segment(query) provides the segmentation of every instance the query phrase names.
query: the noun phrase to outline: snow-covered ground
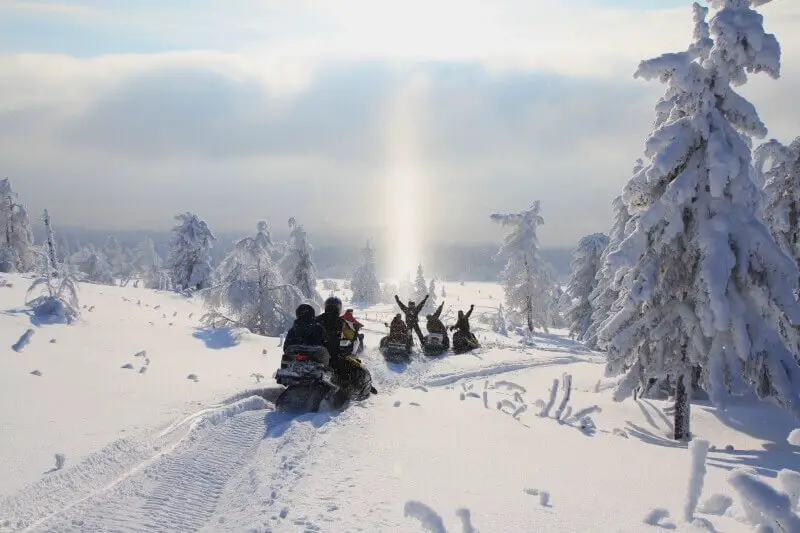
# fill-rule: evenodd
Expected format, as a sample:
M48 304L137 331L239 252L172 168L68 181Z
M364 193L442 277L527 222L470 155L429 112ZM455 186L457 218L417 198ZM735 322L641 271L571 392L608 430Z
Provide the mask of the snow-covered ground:
M364 358L381 393L344 411L291 417L271 410L279 389L270 378L279 363L278 339L221 329L213 333L196 329L202 310L198 303L178 295L131 288L81 285L82 321L70 326L34 326L21 306L29 281L20 276L5 276L13 286L0 291L0 365L0 530L63 531L367 531L438 532L573 531L751 531L727 475L735 467L750 466L771 483L780 469L800 467L800 455L785 439L795 425L786 414L770 406L745 399L723 415L699 403L693 411L693 433L712 444L701 502L693 525L684 520L692 458L687 446L667 439L671 422L667 403L651 400L612 402L602 379L603 359L556 332L536 337L534 347L489 331L479 315L492 312L502 299L501 287L491 284L447 284L447 315L476 303L472 322L485 347L472 354L388 366L374 348L394 310L388 305L355 312L366 321L369 347ZM563 374L573 376L569 401L562 407ZM548 415L543 417L555 379L560 385ZM713 495L723 512L702 505ZM28 329L34 330L25 346L17 343ZM56 469L56 453L67 458L62 468ZM728 510L721 495L734 499Z

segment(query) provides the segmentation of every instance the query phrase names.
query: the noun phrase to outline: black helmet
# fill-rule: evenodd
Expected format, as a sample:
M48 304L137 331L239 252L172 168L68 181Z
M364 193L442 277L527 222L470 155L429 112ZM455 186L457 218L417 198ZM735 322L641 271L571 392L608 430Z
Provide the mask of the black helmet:
M338 297L332 296L325 300L324 305L326 312L334 312L334 308L337 316L341 315L342 305L342 301Z
M302 304L296 308L296 319L301 320L313 320L315 316L315 312L313 307L308 304Z

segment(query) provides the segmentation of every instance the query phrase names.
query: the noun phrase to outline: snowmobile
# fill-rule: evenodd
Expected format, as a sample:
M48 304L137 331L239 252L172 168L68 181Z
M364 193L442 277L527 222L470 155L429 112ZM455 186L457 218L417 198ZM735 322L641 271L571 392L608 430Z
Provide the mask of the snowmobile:
M453 334L453 352L457 354L465 353L474 349L480 347L480 343L474 334L470 332L468 333L463 333L462 331L458 331Z
M343 356L344 367L338 375L330 365L330 355L326 348L321 346L310 346L297 345L286 348L281 361L281 367L275 374L276 382L287 387L276 400L276 408L286 411L304 411L317 412L325 404L334 409L340 409L350 400L362 400L377 392L373 387L371 375L363 366L359 360L351 356Z
M440 355L449 349L449 340L446 335L439 333L429 333L424 337L423 350L426 356L436 356Z
M330 356L328 350L322 346L314 346L294 345L285 349L282 357L280 369L276 372L275 377L278 384L287 387L276 400L276 407L282 410L297 411L318 411L323 401L327 401L335 408L341 407L347 400L347 392L337 385L334 372L330 365Z
M386 336L380 339L379 348L380 352L388 362L397 363L406 363L410 362L412 354L412 344L410 339L405 343L396 341L390 341L389 337Z

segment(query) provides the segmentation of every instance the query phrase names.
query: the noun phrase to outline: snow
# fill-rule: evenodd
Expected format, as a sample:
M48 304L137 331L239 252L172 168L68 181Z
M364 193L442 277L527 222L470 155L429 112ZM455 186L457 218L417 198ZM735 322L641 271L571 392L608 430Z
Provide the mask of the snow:
M698 531L698 526L668 518L682 515L693 457L684 444L669 440L671 419L665 402L654 400L614 402L611 389L596 386L604 373L604 358L566 337L566 330L534 335L531 348L514 332L507 337L492 332L490 319L503 292L498 284L449 284L447 304L476 305L472 326L484 347L470 354L412 361L409 365L386 365L375 349L393 306L380 304L355 313L364 324L368 349L363 355L380 393L341 412L292 416L272 410L280 389L270 379L279 362L278 338L226 331L213 337L197 335L200 300L142 288L80 285L82 302L97 309L71 325L41 325L21 357L9 349L0 359L0 531L197 531L462 531L653 531L642 519L653 509L666 510L653 523L681 531ZM775 406L745 397L731 402L724 414L701 402L692 410L694 435L717 445L709 454L702 493L713 496L694 513L718 531L750 532L741 503L724 505L736 493L725 479L731 467L756 467L759 479L784 491L797 485L784 469L798 470L800 462L785 437L795 426L789 415ZM13 287L0 293L0 339L9 348L32 323L20 307L29 278L7 276ZM546 400L555 379L561 384L553 406L565 405L560 419L538 417L537 401ZM120 365L150 360L147 373L120 371ZM571 375L571 393L564 399L561 381ZM60 469L53 469L56 453L69 458ZM35 366L45 375L37 379L28 374ZM730 442L736 451L722 450Z
M701 439L694 439L689 444L689 450L692 456L691 469L689 479L688 497L686 505L684 509L684 518L687 522L691 522L694 518L696 510L702 494L703 485L706 472L706 461L709 449L709 442Z

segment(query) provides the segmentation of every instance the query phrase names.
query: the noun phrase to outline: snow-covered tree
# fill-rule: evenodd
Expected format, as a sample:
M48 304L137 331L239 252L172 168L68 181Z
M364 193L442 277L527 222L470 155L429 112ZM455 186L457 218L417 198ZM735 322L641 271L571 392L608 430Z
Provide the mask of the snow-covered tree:
M772 140L758 147L754 155L755 159L756 172L763 177L763 191L761 203L761 213L778 245L800 265L800 136L788 146L784 146L776 140ZM765 163L769 163L769 169L764 169Z
M313 248L308 242L308 236L302 225L298 224L294 218L290 218L288 223L291 230L286 253L280 264L280 269L286 282L298 288L305 298L319 303L320 298L316 290L316 268L312 260ZM259 232L268 238L268 228L265 221L259 222Z
M491 220L512 228L510 233L506 236L497 256L507 263L501 275L501 281L504 288L507 308L512 318L521 319L532 333L538 326L546 331L551 322L551 299L553 284L547 273L546 263L540 258L537 230L540 225L545 224L541 212L540 202L536 201L529 209L515 214L491 214Z
M608 342L608 374L621 375L614 396L619 400L629 395L644 379L665 377L675 384L675 439L689 438L690 399L694 370L700 368L699 381L715 405L722 405L730 392L740 392L745 384L800 416L800 368L782 336L782 326L800 324L800 308L794 296L798 281L798 267L776 244L757 214L758 192L750 177L751 159L749 137L764 138L766 131L753 106L731 87L746 83L748 72L763 72L778 77L780 48L774 36L764 32L761 16L751 8L749 0L712 0L718 10L711 22L712 46L708 47L707 9L695 4L695 42L688 52L669 54L641 63L635 75L649 80L656 78L667 84L666 104L646 145L647 164L626 185L622 198L632 219L622 244L607 257L611 266L622 267L629 280L623 287L617 312L607 321L599 335Z
M138 245L135 251L133 264L136 275L144 280L145 286L150 289L165 290L165 277L162 269L163 261L156 250L155 245L151 238L147 237Z
M36 266L37 256L30 221L25 206L18 202L18 196L12 189L8 179L0 179L0 227L2 243L0 247L0 271L7 272L27 272L33 270Z
M413 298L418 303L422 301L428 294L428 287L424 275L423 267L419 263L413 287ZM430 301L430 297L421 311L420 312L420 316L428 313L431 308Z
M45 208L43 215L43 221L46 233L46 241L45 245L50 267L52 271L51 275L59 276L59 263L54 233L50 216L48 210Z
M253 237L246 237L236 243L234 249L222 262L217 271L218 283L201 292L207 311L202 321L207 325L214 327L244 327L259 335L277 336L285 332L291 326L297 306L304 301L304 296L295 285L285 283L270 256L266 226L263 221L258 223L257 234Z
M590 324L583 336L583 341L586 346L593 349L604 348L598 338L599 331L612 314L612 309L619 296L624 277L625 268L609 263L607 259L612 252L618 249L626 233L626 227L631 219L626 206L621 196L612 201L612 207L614 214L614 222L609 235L609 243L601 256L600 269L597 274L597 284L589 298L592 309L592 314ZM643 160L638 160L633 172L635 176L644 166Z
M30 306L35 317L41 321L70 324L79 317L78 280L76 275L67 273L63 274L59 280L54 280L52 274L54 269L50 262L49 253L40 253L41 266L39 270L39 276L28 289L26 296L26 305Z
M133 267L131 259L119 241L115 236L111 235L107 239L105 244L103 250L111 266L112 272L115 279L119 280L121 286L125 286L133 275Z
M211 283L212 270L210 251L216 239L206 223L198 218L195 214L187 212L174 217L180 223L173 228L173 236L170 246L168 261L168 267L175 285L182 290L207 288Z
M72 256L71 263L76 270L82 274L82 280L90 283L110 285L114 285L114 278L111 265L103 251L96 248L92 245L89 245Z
M369 240L361 251L361 263L356 269L353 275L350 285L353 293L352 300L360 305L369 306L379 303L382 299L380 284L377 277L374 251L370 246Z
M592 306L590 300L591 295L597 285L597 275L599 271L601 257L609 242L609 238L606 234L596 233L581 238L577 249L573 252L572 269L572 274L568 282L566 291L572 299L572 305L567 309L565 318L570 327L570 334L581 340L591 324L592 312Z
M431 310L435 310L438 305L438 298L436 292L436 287L435 278L431 278L429 283L427 295L428 294L430 295L429 300L426 302L426 306Z

